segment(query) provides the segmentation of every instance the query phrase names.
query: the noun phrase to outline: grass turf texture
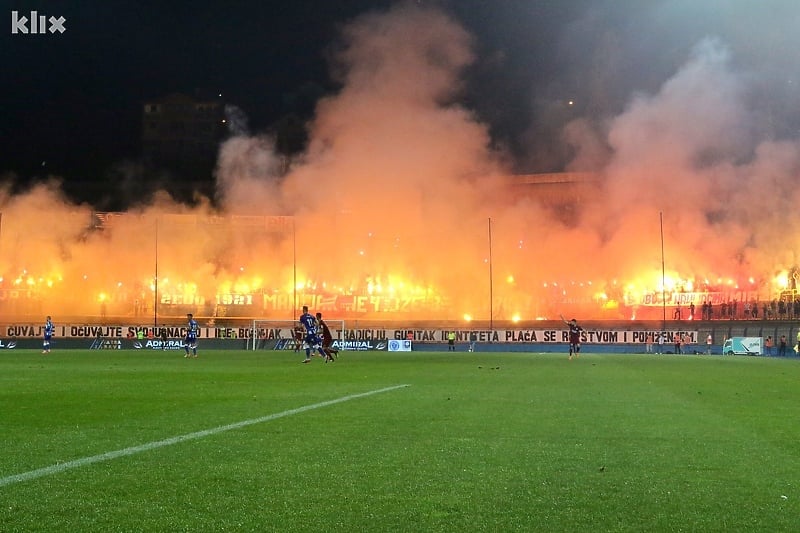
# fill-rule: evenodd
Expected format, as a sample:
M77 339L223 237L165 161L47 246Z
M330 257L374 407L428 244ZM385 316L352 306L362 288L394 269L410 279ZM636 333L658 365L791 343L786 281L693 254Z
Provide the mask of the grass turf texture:
M75 351L41 355L30 350L0 353L0 479L62 463L401 384L410 386L313 409L180 443L0 486L0 531L744 531L796 531L800 525L800 427L797 422L798 361L746 357L584 355L570 363L564 354L343 353L338 363L302 365L297 354L282 352L206 351L197 359L184 359L179 353Z

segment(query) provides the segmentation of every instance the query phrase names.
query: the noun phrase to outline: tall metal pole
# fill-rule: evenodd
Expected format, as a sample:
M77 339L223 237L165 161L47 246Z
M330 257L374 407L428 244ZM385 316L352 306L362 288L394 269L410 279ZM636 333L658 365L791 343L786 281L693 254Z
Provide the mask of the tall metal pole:
M156 218L155 223L155 246L154 289L153 314L154 322L154 328L153 335L155 336L158 323L157 319L158 307L158 218Z
M488 233L489 255L489 327L490 331L493 330L493 284L492 261L492 244L491 217L488 220Z
M296 219L293 215L292 220L292 226L293 248L293 314L292 318L294 319L298 316L296 311L297 307L297 272L296 249Z
M665 285L665 270L664 247L663 217L663 212L659 212L660 220L661 251L662 277L662 331L666 329L666 300L665 296L666 292Z

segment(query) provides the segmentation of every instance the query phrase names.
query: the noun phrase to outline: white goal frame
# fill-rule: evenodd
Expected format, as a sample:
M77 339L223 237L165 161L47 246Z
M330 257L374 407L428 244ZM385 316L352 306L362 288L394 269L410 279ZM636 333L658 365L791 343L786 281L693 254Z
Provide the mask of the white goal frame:
M294 340L294 328L299 324L299 320L255 319L251 323L250 334L245 348L253 351L264 348L259 348L260 342L263 338L260 332L264 332L268 330L279 330L280 338ZM334 342L338 340L344 342L346 335L346 326L344 320L332 319L324 319L331 331Z

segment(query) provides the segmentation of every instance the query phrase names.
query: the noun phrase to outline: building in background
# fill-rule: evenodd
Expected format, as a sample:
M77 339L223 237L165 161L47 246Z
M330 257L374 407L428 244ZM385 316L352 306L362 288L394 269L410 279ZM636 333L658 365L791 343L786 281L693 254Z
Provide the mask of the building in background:
M142 122L142 154L145 161L151 165L165 168L193 180L203 180L213 171L220 143L225 137L228 131L225 114L225 105L220 96L194 95L177 93L146 101L143 105Z

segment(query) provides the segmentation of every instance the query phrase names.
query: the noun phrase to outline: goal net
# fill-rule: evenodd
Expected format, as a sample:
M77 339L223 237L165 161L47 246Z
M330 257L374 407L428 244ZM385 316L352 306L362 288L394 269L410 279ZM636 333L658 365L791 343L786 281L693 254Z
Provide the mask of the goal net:
M285 320L261 320L257 319L252 321L251 333L248 340L247 349L256 350L281 350L300 351L304 349L305 328L299 329L299 321ZM338 347L345 338L345 320L325 319L333 337L334 347Z

